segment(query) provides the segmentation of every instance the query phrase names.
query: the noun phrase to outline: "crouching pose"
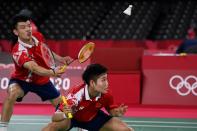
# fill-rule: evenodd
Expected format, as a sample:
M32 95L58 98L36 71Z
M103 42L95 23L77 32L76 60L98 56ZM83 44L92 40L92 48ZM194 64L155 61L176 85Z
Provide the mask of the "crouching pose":
M89 131L134 131L133 129L128 127L127 124L122 121L117 117L123 116L127 109L127 105L122 105L118 106L114 104L112 95L110 95L108 85L107 68L99 64L92 64L87 67L82 76L85 83L79 86L71 88L66 95L68 105L65 105L62 103L59 104L55 113L52 117L52 122L47 125L42 131L58 131L62 130L67 131L74 127L77 127L85 129ZM68 118L68 113L72 113L73 118ZM108 113L106 113L100 109L104 107Z

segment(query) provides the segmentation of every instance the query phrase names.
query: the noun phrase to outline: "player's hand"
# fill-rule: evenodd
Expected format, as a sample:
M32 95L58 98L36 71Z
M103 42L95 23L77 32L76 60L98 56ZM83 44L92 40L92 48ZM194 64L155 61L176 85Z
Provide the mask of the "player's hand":
M62 63L68 65L74 60L74 59L69 56L65 56L67 57L62 57L61 62Z
M120 105L120 106L112 110L115 110L113 111L115 116L116 116L120 117L124 115L128 108L129 107L123 104Z
M124 115L128 108L128 106L123 104L122 104L117 108L119 108L119 112L121 115L122 117Z
M62 69L62 66L57 66L53 71L55 77L60 77L66 70L66 68Z
M73 113L71 107L67 106L64 106L63 108L63 112L67 115L69 113L73 114L71 113Z

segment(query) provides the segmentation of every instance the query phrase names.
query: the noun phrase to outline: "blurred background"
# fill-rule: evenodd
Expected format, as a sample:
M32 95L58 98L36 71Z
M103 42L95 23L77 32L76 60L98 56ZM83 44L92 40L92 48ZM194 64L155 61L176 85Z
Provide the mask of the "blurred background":
M66 0L68 1L60 0L55 1L51 0L35 0L33 1L29 0L25 1L19 0L13 1L9 0L1 2L0 11L1 9L1 18L0 22L1 26L1 34L0 38L8 40L10 39L11 32L9 22L13 15L25 8L31 10L32 12L33 19L36 24L38 28L44 35L48 39L62 40L69 39L101 39L106 40L110 39L117 40L127 39L134 40L144 40L148 39L153 40L176 39L186 39L188 32L188 30L197 24L196 16L197 14L196 0L172 0L174 1L168 0L129 0L111 0L107 1L101 0ZM130 16L125 16L122 12L127 8L129 4L133 4L132 15Z

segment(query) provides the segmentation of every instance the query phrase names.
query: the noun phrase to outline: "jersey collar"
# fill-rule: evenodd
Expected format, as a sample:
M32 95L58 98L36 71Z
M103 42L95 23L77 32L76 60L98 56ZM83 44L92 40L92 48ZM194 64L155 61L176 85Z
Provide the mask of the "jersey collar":
M88 90L88 85L86 85L85 88L85 99L87 100L94 101L90 98ZM95 99L97 102L98 100L101 96L101 92Z
M19 38L18 39L18 43L27 48L31 48L35 45L30 45L24 42ZM34 41L36 46L37 46L39 41L33 36L32 37L33 41Z

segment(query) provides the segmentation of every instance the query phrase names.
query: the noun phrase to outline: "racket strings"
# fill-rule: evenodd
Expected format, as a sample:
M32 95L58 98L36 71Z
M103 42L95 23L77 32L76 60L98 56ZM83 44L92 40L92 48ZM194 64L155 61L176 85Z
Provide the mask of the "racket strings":
M43 59L44 59L45 63L49 68L54 69L57 67L56 63L55 62L54 55L51 50L50 50L46 44L42 43L41 47L41 51Z
M95 46L95 44L91 42L83 46L78 55L78 59L80 63L82 63L86 61L88 58L89 60L89 58L92 54L94 50Z

